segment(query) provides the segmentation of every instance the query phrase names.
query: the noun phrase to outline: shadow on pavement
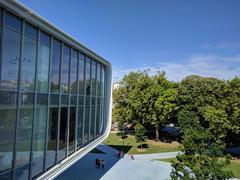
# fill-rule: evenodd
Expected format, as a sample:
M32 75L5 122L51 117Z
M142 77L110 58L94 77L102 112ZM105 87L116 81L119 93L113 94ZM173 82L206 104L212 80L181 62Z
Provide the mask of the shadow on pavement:
M97 180L99 179L121 159L116 156L117 152L117 150L107 146L103 145L100 145L96 148L100 151L105 152L103 153L96 153L96 151L93 153L90 152L66 170L55 179L57 180ZM95 162L96 158L100 159L105 161L105 165L103 169L101 168L97 168Z

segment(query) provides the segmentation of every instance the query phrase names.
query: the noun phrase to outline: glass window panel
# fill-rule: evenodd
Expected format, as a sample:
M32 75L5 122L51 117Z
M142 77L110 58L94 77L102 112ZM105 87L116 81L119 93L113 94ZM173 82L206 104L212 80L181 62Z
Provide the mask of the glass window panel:
M60 131L59 148L59 153L58 160L61 160L65 158L66 156L66 140L67 136L66 135L67 129L68 113L68 96L62 96L61 99L61 110L60 114L61 112L60 121Z
M34 95L33 93L22 93L21 98L21 106L24 107L22 106L27 107L33 107Z
M96 106L97 109L96 114L97 112L96 117L96 136L98 137L100 134L100 109L101 107L100 106Z
M74 144L75 136L75 121L76 117L75 119L76 113L76 107L71 107L70 110L70 122L69 127L70 125L69 130L69 154L71 154L74 152L74 148L75 142Z
M51 94L50 99L50 106L53 107L58 107L59 105L59 95L55 94Z
M21 94L22 101L20 111L20 117L18 127L18 132L16 144L16 153L17 151L16 158L16 165L18 166L29 163L30 157L31 136L32 127L33 113L33 94L31 93Z
M103 65L102 68L102 74L101 79L102 77L101 82L102 82L101 85L102 85L101 88L101 96L104 96L104 92L105 82L105 70Z
M36 40L38 37L38 32L37 28L36 28L30 24L26 23L25 24L25 36L28 36Z
M68 100L69 96L67 95L62 95L61 98L61 107L68 107Z
M20 44L21 34L5 28L4 36L3 38L3 42L4 46L2 48L2 58L1 75L0 88L2 89L6 89L15 90L17 87L18 74L20 55Z
M70 84L71 92L72 94L76 94L77 92L77 72L78 58L77 55L76 57L77 53L74 49L72 52L71 61L71 65L70 80Z
M59 155L58 159L61 160L65 158L66 156L66 136L67 120L67 114L68 108L66 107L62 107L61 110L60 128L60 132L59 147Z
M28 178L29 174L29 164L23 166L21 166L17 168L16 169L15 175L14 179L19 180L25 180L30 178Z
M79 96L79 106L83 106L84 104L84 96Z
M55 40L53 42L53 53L52 57L51 74L51 91L52 93L59 92L59 79L60 69L61 53L61 43L59 41Z
M1 152L0 161L0 173L1 173L12 167L13 150L14 138L15 131L16 115L16 94L14 93L0 91L0 154Z
M90 80L91 74L91 63L90 65L91 60L88 58L86 58L86 71L85 75L86 87L86 95L89 96L91 92L91 78Z
M14 15L8 12L6 13L5 22L6 26L10 27L19 31L21 31L22 23L21 19Z
M58 110L59 95L51 94L51 99L49 116L48 135L48 144L47 151L46 164L47 169L55 164L56 151L57 145L57 136L58 118L58 114L59 108Z
M16 104L16 94L15 92L1 91L0 92L0 109L15 109L16 107L15 108Z
M48 73L49 65L50 51L50 47L41 41L39 49L39 53L38 70L38 74L37 78L38 82L37 90L41 92L47 92L48 90ZM46 34L42 33L41 34L41 38L44 37L45 39Z
M46 167L48 168L55 164L56 149L57 145L57 131L58 113L58 107L54 106L52 108L52 106L50 107L49 118L48 141L47 155L46 162Z
M0 133L1 137L0 138L0 150L1 154L0 159L1 160L0 167L0 173L1 173L12 167L13 150L14 138L15 126L16 112L17 111L12 109L10 110L4 109L6 110L0 109L0 117L1 115L0 122L1 122Z
M94 138L95 130L96 125L95 124L95 106L91 106L91 116L90 131L90 140L91 142Z
M89 122L90 118L89 120L90 116L90 106L85 106L85 114L84 129L84 135L83 139L84 137L83 142L84 145L88 143L89 137Z
M51 38L49 35L43 32L41 32L40 37L40 41L41 43L46 45L49 46L50 46Z
M12 173L12 171L8 171L5 173L0 175L0 179L3 180L11 180L12 178L13 171Z
M78 122L77 137L77 146L79 149L82 145L82 140L83 126L83 106L79 106L78 111Z
M16 158L16 165L22 165L28 163L29 163L30 154L31 136L32 125L33 113L33 108L21 108L20 112L20 116L18 129L18 133L16 145L16 149L17 153Z
M24 41L23 60L22 65L22 69L21 74L22 72L21 79L21 86L22 90L27 91L32 91L34 90L35 72L36 55L37 51L37 41L25 36Z
M101 94L101 83L100 85L101 81L101 66L98 62L97 67L97 86L96 84L97 88L96 86L97 92L97 96L100 96Z
M92 81L92 96L96 96L96 62L94 61L92 61L92 75L91 73Z
M61 89L63 93L68 93L68 88L69 90L68 84L69 86L68 82L69 74L69 68L70 56L69 51L65 50L70 48L66 46L64 46L64 50L62 62L61 78Z
M33 147L33 161L32 170L33 176L34 176L42 172L43 170L43 160L45 143L45 139L46 131L45 133L46 125L47 111L48 95L46 94L38 94L37 96L37 100L36 113L34 121L34 128Z
M78 79L79 83L79 93L80 95L84 95L84 88L85 86L84 81L84 77L85 75L84 70L85 66L84 59L81 59L80 56L81 58L81 54L80 54L79 59L79 81ZM83 56L82 58L84 58Z

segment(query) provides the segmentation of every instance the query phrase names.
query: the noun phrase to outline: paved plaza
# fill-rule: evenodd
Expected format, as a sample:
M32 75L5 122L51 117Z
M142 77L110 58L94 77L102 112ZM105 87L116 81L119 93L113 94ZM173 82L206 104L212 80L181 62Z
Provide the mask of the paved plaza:
M104 180L129 180L127 179L136 180L161 180L170 179L171 166L170 163L158 161L155 159L167 158L171 158L176 156L179 152L162 153L152 154L138 155L134 155L134 161L126 154L123 158L120 159L116 156L117 152L116 150L108 146L100 145L97 148L106 154L92 153L88 154L77 162L56 178L56 180L95 180L99 179ZM98 169L95 165L95 160L96 158L105 160L105 165L104 169Z

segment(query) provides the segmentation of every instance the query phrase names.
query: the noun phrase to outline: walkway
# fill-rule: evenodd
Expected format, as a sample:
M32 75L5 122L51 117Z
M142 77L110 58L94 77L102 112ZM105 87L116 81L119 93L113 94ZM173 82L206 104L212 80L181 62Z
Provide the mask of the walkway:
M76 163L68 169L58 177L55 179L60 180L73 180L77 179L82 180L95 180L99 179L104 180L122 180L126 179L137 180L156 180L154 179L160 180L169 179L170 177L171 167L170 163L158 161L154 159L168 158L175 157L179 152L162 153L152 154L138 155L134 155L134 161L126 154L124 158L118 159L116 156L117 151L111 147L103 145L100 145L96 148L107 154L102 154L90 153ZM97 169L95 166L95 158L104 159L106 163L104 169Z

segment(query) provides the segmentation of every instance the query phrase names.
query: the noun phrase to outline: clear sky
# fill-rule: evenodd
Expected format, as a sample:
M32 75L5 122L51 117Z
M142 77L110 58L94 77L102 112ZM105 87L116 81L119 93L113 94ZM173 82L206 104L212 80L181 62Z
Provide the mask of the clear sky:
M130 71L137 70L150 69L154 73L157 68L166 71L169 79L175 81L179 81L187 75L194 74L217 77L224 79L229 79L240 74L240 0L21 0L19 1L79 41L86 46L111 62L113 67L113 78L115 82Z

